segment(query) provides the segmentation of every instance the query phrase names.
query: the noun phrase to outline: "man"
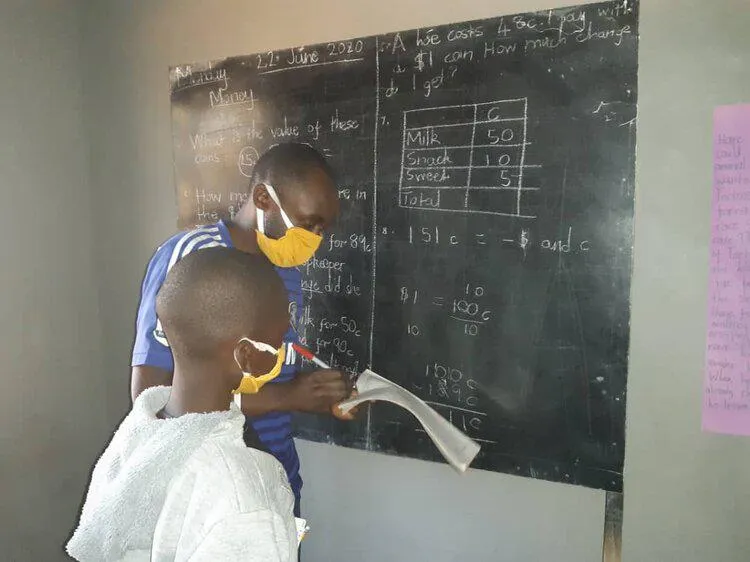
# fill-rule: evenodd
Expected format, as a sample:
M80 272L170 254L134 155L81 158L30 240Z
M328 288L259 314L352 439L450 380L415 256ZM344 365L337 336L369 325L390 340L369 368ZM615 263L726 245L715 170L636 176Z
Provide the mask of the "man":
M283 466L269 454L247 447L243 441L244 416L234 403L233 392L255 392L279 373L284 355L282 340L289 326L287 295L282 283L266 259L228 248L212 248L187 256L172 268L158 293L156 308L174 355L172 387L154 387L141 393L94 469L78 527L67 546L69 554L81 562L114 560L145 561L297 561L296 523L292 513L294 500Z
M131 394L134 400L146 387L171 384L173 364L172 356L155 311L155 297L168 271L188 253L215 246L233 247L250 254L263 254L274 264L288 292L293 320L302 309L301 272L295 268L311 258L325 231L334 221L338 213L339 203L332 172L323 156L306 144L285 143L274 146L259 158L252 174L247 201L231 221L224 221L173 236L159 248L151 259L143 283L132 360ZM286 360L280 377L256 395L242 397L242 411L250 418L246 426L246 442L252 444L255 431L264 445L285 467L296 499L295 514L299 515L302 480L299 473L299 459L291 434L291 411L331 414L331 407L348 396L351 389L347 376L337 370L321 370L309 373L297 373L295 352L288 346ZM296 342L297 334L292 328L285 336L285 342Z

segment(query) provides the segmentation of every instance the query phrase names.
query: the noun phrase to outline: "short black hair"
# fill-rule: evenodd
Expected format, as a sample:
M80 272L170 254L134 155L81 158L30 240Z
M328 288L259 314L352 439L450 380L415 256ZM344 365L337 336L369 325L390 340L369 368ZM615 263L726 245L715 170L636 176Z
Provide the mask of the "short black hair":
M282 191L291 187L301 185L312 170L318 169L324 171L333 181L335 178L334 173L324 156L309 144L293 142L276 144L260 156L254 168L251 176L250 189L259 184L271 184L274 188Z
M281 315L288 315L287 297L282 281L268 260L259 255L249 254L233 248L214 247L198 250L188 255L175 264L169 272L157 295L156 302L157 313L175 357L208 359L214 356L219 344L231 338L254 337L254 333L262 323L275 321Z

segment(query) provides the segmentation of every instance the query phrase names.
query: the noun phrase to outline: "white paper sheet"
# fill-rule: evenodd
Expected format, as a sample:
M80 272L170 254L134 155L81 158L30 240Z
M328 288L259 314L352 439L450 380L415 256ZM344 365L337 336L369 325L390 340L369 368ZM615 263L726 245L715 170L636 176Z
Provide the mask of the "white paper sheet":
M464 472L479 452L480 446L434 410L423 401L402 387L369 370L365 370L359 377L356 384L358 396L352 399L342 402L339 406L342 411L346 412L356 405L369 401L386 401L397 405L411 412L421 424L440 452L457 471Z
M306 533L310 530L305 519L295 517L298 545L299 545L304 538Z

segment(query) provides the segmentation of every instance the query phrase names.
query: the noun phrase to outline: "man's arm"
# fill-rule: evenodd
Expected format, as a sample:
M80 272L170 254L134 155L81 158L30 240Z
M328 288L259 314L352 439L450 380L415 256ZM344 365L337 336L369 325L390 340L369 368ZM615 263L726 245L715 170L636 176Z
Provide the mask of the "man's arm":
M147 365L140 365L132 368L131 377L131 397L133 401L147 388L158 386L171 386L172 382L172 372L158 367Z
M336 370L321 370L307 373L299 373L294 380L288 382L265 384L258 393L253 395L247 394L242 396L242 412L249 416L259 416L275 411L289 411L330 414L332 406L345 399L351 394L352 384L346 374Z
M246 394L242 396L242 411L249 416L259 416L275 411L293 411L313 413L330 413L333 405L347 398L351 392L351 385L346 374L333 370L299 374L292 382L267 384L255 395ZM131 397L133 401L147 388L158 386L169 386L172 382L172 372L158 367L147 365L140 365L132 368L131 383Z
M143 279L136 323L136 332L131 361L131 398L134 402L145 389L156 386L170 386L172 382L173 361L170 349L162 331L156 312L156 297L166 276L173 251L172 244L164 244L158 248L150 260Z

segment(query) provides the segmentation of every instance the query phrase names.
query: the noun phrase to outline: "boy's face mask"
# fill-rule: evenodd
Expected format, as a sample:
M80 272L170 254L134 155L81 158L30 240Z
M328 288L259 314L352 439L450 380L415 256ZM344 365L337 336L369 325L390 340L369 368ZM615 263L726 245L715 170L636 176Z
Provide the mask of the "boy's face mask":
M302 265L312 257L322 242L322 237L301 227L295 226L281 206L279 199L273 187L268 184L264 184L269 195L279 208L281 216L287 229L284 235L278 239L269 238L265 233L264 211L256 208L257 218L257 241L260 249L273 264L280 267L294 267Z
M242 338L239 342L246 341L260 351L270 353L277 356L277 361L273 368L265 374L259 374L255 375L244 370L240 362L237 358L237 354L235 349L235 361L242 371L243 377L238 387L232 392L235 394L255 394L268 382L279 376L283 365L286 354L286 350L284 344L277 350L267 343L257 342L248 338Z

